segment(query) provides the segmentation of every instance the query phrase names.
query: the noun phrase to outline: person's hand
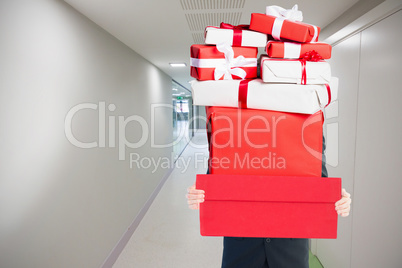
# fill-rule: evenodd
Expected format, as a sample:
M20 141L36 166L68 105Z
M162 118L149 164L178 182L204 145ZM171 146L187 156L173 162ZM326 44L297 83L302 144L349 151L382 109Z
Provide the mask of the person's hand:
M351 202L351 197L349 193L347 193L345 189L342 189L342 198L338 201L335 204L335 209L340 216L345 217L349 215Z
M188 200L188 204L190 209L199 209L199 204L203 202L204 202L205 192L204 190L199 190L195 189L195 184L194 184L187 189L188 195L187 193L186 197Z

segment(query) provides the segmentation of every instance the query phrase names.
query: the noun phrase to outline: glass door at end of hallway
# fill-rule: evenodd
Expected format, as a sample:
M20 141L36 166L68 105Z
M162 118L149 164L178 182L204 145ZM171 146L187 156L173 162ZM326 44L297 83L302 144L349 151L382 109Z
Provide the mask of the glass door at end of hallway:
M192 96L189 90L173 80L172 83L172 93L173 115L173 149L174 159L176 160L180 155L192 137L193 135L193 127L191 127L191 124L193 116Z

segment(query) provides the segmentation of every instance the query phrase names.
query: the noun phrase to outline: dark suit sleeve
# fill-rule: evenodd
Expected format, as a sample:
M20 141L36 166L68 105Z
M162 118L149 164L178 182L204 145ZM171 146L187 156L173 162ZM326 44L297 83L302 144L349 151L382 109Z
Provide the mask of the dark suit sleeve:
M326 149L325 137L323 135L323 139L322 154L322 177L328 177L328 172L326 166L326 165L325 149Z

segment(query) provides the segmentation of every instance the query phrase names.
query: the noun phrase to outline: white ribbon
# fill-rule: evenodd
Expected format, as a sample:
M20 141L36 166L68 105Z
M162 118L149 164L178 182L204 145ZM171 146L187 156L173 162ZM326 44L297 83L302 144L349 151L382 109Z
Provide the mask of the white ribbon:
M298 4L294 5L292 9L287 10L281 7L277 6L267 6L266 9L266 15L270 15L276 17L286 19L293 21L302 21L303 19L302 12L298 10Z
M280 40L280 35L284 20L283 18L276 18L274 21L271 34L275 40Z
M227 59L206 59L190 58L190 66L196 67L199 68L215 68L219 65L221 65L225 64L226 60ZM242 64L241 68L242 67L256 67L257 65L257 58L244 58L247 60L247 64Z
M277 6L267 6L266 9L266 15L268 15L276 17L275 21L274 22L271 34L274 38L274 39L279 40L280 38L280 34L282 29L283 21L286 19L292 21L302 21L303 19L302 12L298 10L298 4L294 5L292 9L287 10L281 7Z
M318 33L318 28L314 25L312 25L314 29L314 35L311 41L312 42L317 42L318 40L317 41Z
M234 52L232 48L229 43L225 42L226 43L221 43L216 45L217 50L225 54L225 62L216 66L214 74L214 79L217 80L221 79L223 77L224 80L231 80L233 79L232 75L237 76L243 79L246 77L247 73L242 69L237 67L245 67L250 64L257 67L257 59L247 59L243 56L239 56L236 58L234 58Z
M300 58L301 48L301 44L289 42L284 42L284 58L292 59L296 59Z

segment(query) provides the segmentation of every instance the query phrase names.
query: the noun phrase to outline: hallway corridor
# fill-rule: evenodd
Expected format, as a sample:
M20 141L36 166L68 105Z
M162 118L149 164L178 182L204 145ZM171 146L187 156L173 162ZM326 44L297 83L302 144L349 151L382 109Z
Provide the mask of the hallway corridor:
M176 162L175 168L165 183L128 243L116 262L114 268L148 267L181 268L187 267L202 268L220 267L222 248L222 237L202 237L199 233L198 211L193 211L188 208L185 196L188 187L194 183L196 174L207 172L205 167L208 153L205 131L200 130L195 135Z
M252 108L252 87L238 79L248 64L244 53L231 52L230 47L258 52L250 59L253 79L258 90L280 82L262 82L263 56L271 53L267 41L250 49L251 38L242 44L238 29L220 29L229 34L227 57L206 41L206 26L250 25L255 14L263 15L275 1L240 0L110 1L78 0L0 0L0 60L0 163L0 268L188 268L217 268L221 266L223 238L200 236L199 212L188 208L186 193L198 174L205 174L209 155L205 130L207 116L205 106ZM308 100L326 111L323 129L326 140L326 164L329 177L341 178L342 186L352 197L350 216L337 219L337 239L312 239L310 245L310 267L341 268L402 268L400 245L402 238L402 186L400 156L402 149L402 92L401 87L402 35L398 33L402 24L402 0L351 0L328 1L307 0L296 4L283 1L284 10L302 12L306 25L302 32L327 45L325 60L331 67L326 72L326 84L334 77L338 78L339 86L319 86L324 91L308 90ZM307 45L302 54L302 42L284 45L288 39L280 35L285 19L270 18L280 45L278 59L293 58L297 71L282 67L286 83L306 84L313 77L306 63L324 56ZM275 106L288 105L292 110L299 100L289 101L295 97L284 88L280 102L256 93L255 110L285 111ZM192 45L209 45L221 58L191 55ZM194 89L196 84L205 82L208 88L211 82L228 83L205 94L206 103ZM276 134L276 127L261 129L249 127L250 120L242 125L245 135L256 135L261 130ZM215 71L225 71L224 77L234 71L233 81L215 81ZM267 40L273 41L273 28L254 33ZM301 133L304 148L311 153L309 142L304 143L304 130L312 124L306 120ZM196 68L214 75L205 80L194 73ZM231 64L239 60L247 65L238 68ZM302 171L312 166L310 162L300 165ZM281 148L297 153L288 143ZM274 106L264 107L270 100ZM251 151L242 145L241 151Z

